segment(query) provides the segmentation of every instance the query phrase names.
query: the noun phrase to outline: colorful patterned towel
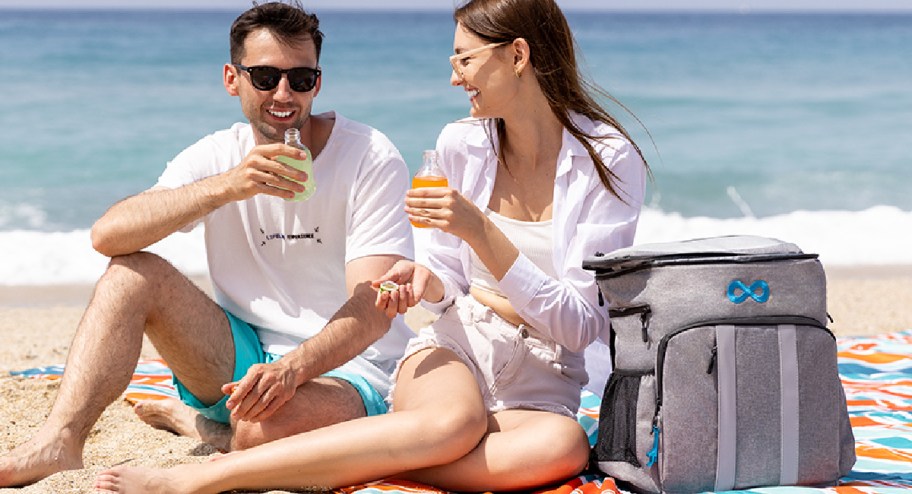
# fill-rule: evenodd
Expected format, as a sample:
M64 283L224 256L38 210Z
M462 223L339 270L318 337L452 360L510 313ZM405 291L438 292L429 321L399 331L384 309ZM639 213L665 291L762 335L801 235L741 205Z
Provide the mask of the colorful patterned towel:
M825 489L782 487L755 489L740 492L763 494L822 493L852 494L905 492L912 487L912 330L870 337L838 338L840 376L847 394L847 402L856 442L857 462L849 475L842 479L839 486ZM162 399L176 396L171 380L171 373L163 361L141 361L125 394L125 400L132 402L147 399ZM612 479L594 475L582 475L557 486L537 491L541 494L585 494L620 493ZM378 482L339 490L339 494L422 493L444 493L429 486L402 482ZM591 445L595 441L600 399L584 391L578 420L588 433ZM59 365L15 372L11 374L50 379L59 379L64 367Z
M176 398L177 393L172 383L172 373L163 360L145 360L139 362L124 396L128 402L135 403L142 400ZM64 369L64 365L53 365L44 367L34 368L21 371L12 371L11 375L54 380L61 379Z

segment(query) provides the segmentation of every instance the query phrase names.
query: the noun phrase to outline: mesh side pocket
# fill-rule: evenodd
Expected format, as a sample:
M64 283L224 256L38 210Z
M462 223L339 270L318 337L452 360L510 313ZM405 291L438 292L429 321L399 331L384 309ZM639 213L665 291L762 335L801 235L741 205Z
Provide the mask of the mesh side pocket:
M642 372L628 372L615 370L611 375L606 386L600 408L597 443L594 448L594 456L597 461L619 461L628 463L636 467L641 466L637 459L636 450L637 404L641 378L646 374Z

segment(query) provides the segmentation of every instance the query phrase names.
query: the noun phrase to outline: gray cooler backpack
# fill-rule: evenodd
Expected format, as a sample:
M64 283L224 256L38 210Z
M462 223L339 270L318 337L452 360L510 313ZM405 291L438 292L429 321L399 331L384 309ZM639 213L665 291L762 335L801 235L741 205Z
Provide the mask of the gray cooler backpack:
M685 493L780 485L830 486L849 471L855 462L854 441L838 371L835 336L827 329L825 274L816 254L805 254L795 245L772 239L748 236L732 236L636 246L585 259L584 268L593 270L611 317L610 347L613 368L602 399L597 440L592 457L598 469L637 491Z

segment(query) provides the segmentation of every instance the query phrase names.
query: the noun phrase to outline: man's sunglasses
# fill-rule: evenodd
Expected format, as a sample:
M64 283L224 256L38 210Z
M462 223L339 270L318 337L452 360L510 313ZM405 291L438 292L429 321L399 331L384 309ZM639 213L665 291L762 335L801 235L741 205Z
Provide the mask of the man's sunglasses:
M270 91L276 88L281 80L283 74L286 75L290 87L293 91L300 92L309 92L314 88L318 79L321 74L321 70L316 68L302 67L297 67L289 69L281 69L270 66L257 66L249 67L239 64L233 64L237 69L245 71L249 74L252 85L257 89L263 91Z

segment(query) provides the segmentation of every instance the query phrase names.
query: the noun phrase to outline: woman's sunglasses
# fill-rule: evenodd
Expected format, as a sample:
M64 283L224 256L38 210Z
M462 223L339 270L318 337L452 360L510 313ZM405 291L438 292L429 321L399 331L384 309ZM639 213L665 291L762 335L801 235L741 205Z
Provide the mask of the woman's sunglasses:
M302 67L297 67L289 69L281 69L270 66L257 66L249 67L239 64L233 64L233 66L248 73L252 84L257 89L263 91L270 91L276 88L281 80L283 74L286 75L290 87L293 91L300 92L309 92L314 88L318 79L321 74L321 70L316 68Z

